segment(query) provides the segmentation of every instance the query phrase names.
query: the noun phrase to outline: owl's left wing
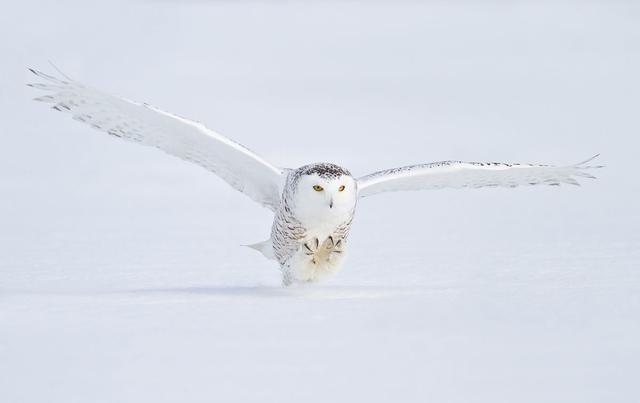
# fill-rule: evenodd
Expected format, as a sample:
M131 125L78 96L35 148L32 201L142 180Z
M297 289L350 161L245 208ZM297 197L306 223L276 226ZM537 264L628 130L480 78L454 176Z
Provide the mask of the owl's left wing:
M558 166L531 164L489 163L453 161L447 161L396 168L377 172L358 179L358 197L365 197L384 192L395 191L453 188L510 187L533 185L553 185L568 184L579 185L577 177L596 179L585 170L602 167L586 165L599 155L597 155L576 165Z

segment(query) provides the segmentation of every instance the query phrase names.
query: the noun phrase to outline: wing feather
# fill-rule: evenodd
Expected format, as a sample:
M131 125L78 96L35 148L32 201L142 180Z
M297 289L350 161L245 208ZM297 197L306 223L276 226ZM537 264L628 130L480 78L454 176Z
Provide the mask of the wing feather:
M30 69L36 75L47 82L27 85L40 90L48 91L52 93L35 98L36 101L52 104L52 108L58 111L70 113L73 119L89 125L94 128L119 138L158 148L169 154L199 165L216 174L234 188L246 194L257 202L273 210L279 205L281 190L284 179L283 170L275 167L245 147L207 128L200 123L168 113L150 105L136 102L104 93L71 80L64 80Z
M360 198L383 192L451 188L510 187L540 185L556 185L565 184L580 185L575 177L596 179L594 175L588 174L585 170L602 167L586 165L598 156L598 155L575 165L563 166L557 166L534 164L511 164L507 163L446 161L402 167L376 172L358 179L358 190Z

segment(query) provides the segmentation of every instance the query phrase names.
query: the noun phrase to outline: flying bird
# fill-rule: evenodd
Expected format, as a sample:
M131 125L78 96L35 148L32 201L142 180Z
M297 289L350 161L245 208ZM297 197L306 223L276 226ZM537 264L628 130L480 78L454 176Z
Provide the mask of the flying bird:
M347 169L332 163L314 163L294 169L279 168L243 146L209 129L202 124L164 111L145 103L139 103L88 87L61 74L62 79L31 69L33 73L44 81L29 86L50 92L34 99L51 104L53 109L70 114L73 119L87 124L112 136L160 149L169 154L194 163L216 174L234 188L275 213L270 235L266 241L249 246L280 265L283 285L312 282L333 276L342 266L347 248L347 241L358 199L385 192L448 188L509 187L535 185L578 184L577 178L595 178L585 170L601 167L588 165L596 156L577 164L565 166L482 162L443 161L384 170L356 178Z

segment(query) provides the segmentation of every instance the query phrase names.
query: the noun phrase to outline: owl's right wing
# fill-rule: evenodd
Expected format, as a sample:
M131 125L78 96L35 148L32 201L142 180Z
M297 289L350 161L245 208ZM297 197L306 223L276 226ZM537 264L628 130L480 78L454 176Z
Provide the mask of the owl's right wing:
M450 188L512 187L531 185L552 185L569 184L578 185L577 177L596 179L584 170L598 168L602 166L587 166L586 164L595 159L597 155L578 164L566 166L558 166L531 164L487 163L452 161L448 161L409 166L381 171L357 179L359 197L365 197L383 192L396 191Z
M61 79L30 69L36 75L49 83L28 84L32 87L52 92L34 100L53 104L52 108L58 111L70 113L74 119L115 137L160 149L169 154L194 163L216 174L234 188L244 193L257 202L273 210L279 205L281 190L285 177L283 170L277 168L243 146L207 128L200 123L165 112L150 105L136 102L110 95L88 87L69 79Z

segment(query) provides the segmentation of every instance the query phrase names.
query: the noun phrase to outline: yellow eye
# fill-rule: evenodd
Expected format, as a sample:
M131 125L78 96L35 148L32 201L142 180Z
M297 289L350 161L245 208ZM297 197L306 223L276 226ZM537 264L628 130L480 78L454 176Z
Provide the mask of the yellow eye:
M315 191L319 192L323 190L323 187L322 187L318 185L314 185L313 188Z
M338 192L341 192L345 190L345 185L341 185L343 186L340 186L338 190L340 191Z

